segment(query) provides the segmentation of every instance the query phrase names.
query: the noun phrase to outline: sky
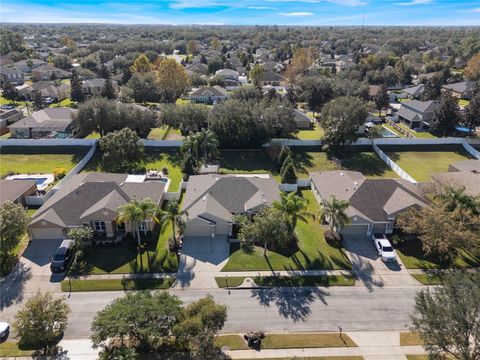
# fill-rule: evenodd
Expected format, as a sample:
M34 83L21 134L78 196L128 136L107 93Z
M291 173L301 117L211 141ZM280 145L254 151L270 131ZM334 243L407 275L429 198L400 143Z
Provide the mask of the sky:
M308 25L313 26L336 25L401 25L424 26L457 26L480 25L480 0L263 0L70 0L66 1L52 0L0 0L0 22L49 23L108 23L131 24L179 24L246 25Z

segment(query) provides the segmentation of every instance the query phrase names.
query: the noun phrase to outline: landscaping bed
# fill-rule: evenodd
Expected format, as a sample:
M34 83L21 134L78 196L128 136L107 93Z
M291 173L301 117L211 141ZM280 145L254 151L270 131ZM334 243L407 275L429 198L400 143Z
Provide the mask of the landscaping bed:
M63 280L61 283L61 288L63 292L99 291L143 290L150 289L167 289L174 283L174 279L167 278L163 279L111 279L89 280L81 280L77 279L71 280Z
M317 202L311 190L302 190L300 194L308 200L308 211L316 215L315 219L310 218L307 223L302 222L298 222L296 230L298 241L297 246L280 252L268 251L267 256L263 256L263 249L257 246L252 253L247 253L240 249L238 244L231 244L231 256L222 271L251 271L274 270L296 270L319 269L351 269L351 264L346 255L341 244L337 243L330 244L325 240L323 227L318 221L317 216L320 210Z
M251 286L280 287L287 287L294 286L292 287L313 286L355 286L355 278L352 276L321 275L320 275L318 276L260 276L252 277L254 284ZM232 287L239 287L247 277L216 277L215 279L219 288Z

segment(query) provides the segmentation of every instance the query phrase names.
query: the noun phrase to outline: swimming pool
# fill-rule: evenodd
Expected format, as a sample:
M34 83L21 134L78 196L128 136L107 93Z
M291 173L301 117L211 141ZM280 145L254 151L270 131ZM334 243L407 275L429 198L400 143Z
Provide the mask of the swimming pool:
M379 130L379 135L383 138L394 138L398 137L395 133L391 131L387 128L383 126Z
M46 177L42 178L16 178L16 180L33 180L35 181L37 185L41 185L47 181L49 179Z
M33 180L36 182L38 191L39 190L46 190L50 184L54 182L54 178L53 174L19 174L15 175L11 175L6 178L8 180Z

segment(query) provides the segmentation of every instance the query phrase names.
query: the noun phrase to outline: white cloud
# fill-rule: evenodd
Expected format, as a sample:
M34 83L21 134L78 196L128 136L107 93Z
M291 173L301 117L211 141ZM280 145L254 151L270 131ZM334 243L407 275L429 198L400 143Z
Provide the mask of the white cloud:
M432 3L433 0L410 0L412 1L396 3L396 5L407 6L420 5L424 5Z
M312 12L289 12L285 13L280 13L281 16L301 17L307 16L311 16L316 15Z
M480 7L476 8L474 8L465 10L461 10L458 12L474 13L480 13Z
M250 9L255 10L273 10L276 8L265 6L249 6L246 8Z
M266 0L264 1L271 2L283 3L290 2L311 3L315 3L328 2L340 5L349 6L356 6L365 5L369 2L362 0Z

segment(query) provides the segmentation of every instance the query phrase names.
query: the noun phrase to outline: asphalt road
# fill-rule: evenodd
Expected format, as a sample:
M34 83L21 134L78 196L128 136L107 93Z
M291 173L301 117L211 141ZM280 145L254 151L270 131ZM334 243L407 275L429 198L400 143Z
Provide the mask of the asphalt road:
M409 314L413 308L415 294L421 287L389 287L369 289L365 287L333 287L331 288L279 288L264 290L232 290L229 295L228 290L218 289L209 291L201 290L170 290L171 293L180 297L184 303L190 303L210 292L218 302L228 306L228 320L222 332L244 332L249 330L282 331L338 331L338 325L345 331L369 331L406 330L409 324ZM91 293L72 293L68 300L72 311L65 338L77 338L88 337L91 322L96 312L102 309L114 299L123 296L123 292L93 292ZM14 304L3 309L0 316L4 320L12 320L20 305ZM24 297L34 296L33 294L24 294Z

